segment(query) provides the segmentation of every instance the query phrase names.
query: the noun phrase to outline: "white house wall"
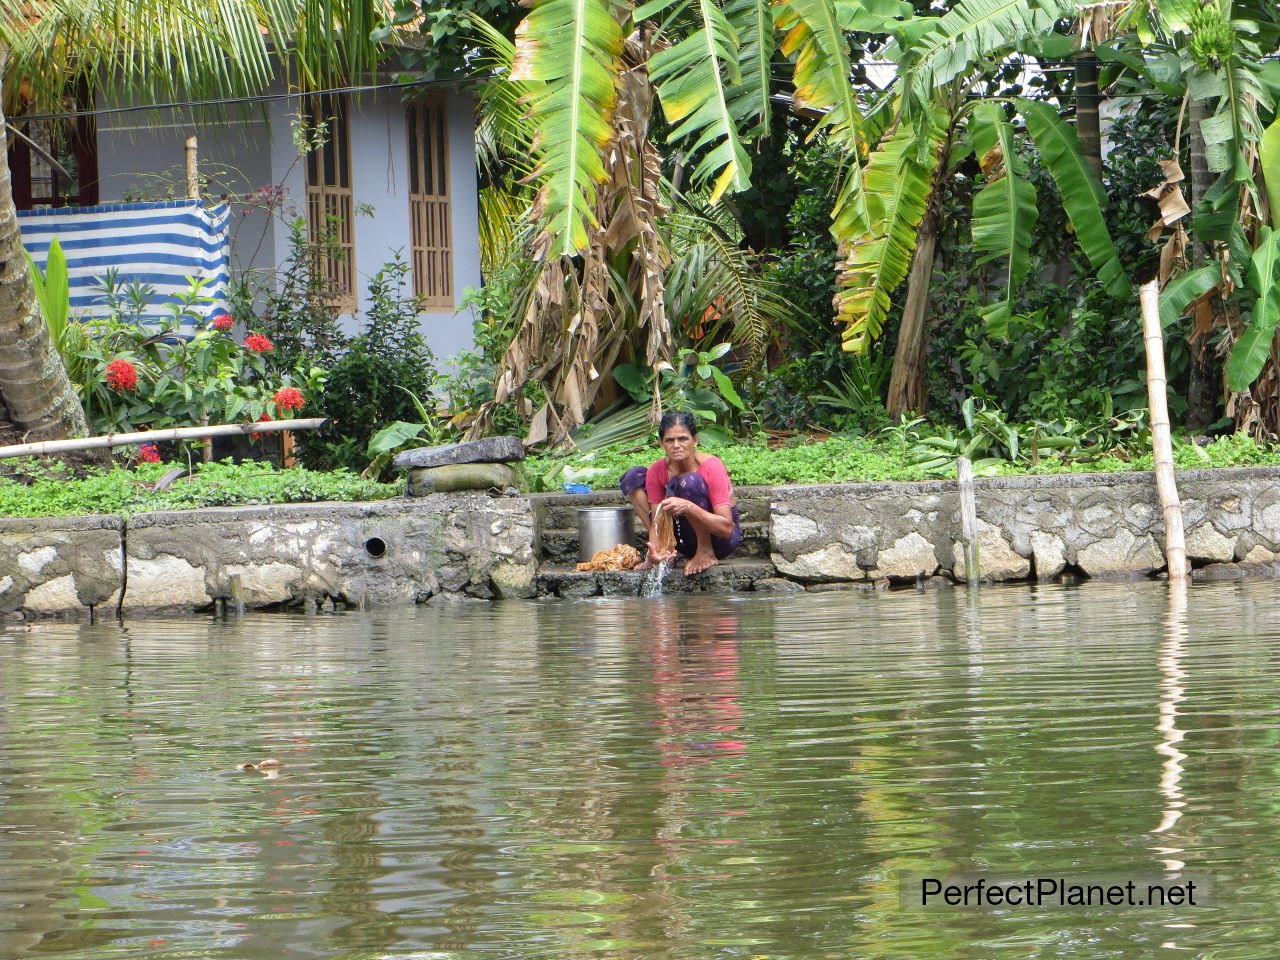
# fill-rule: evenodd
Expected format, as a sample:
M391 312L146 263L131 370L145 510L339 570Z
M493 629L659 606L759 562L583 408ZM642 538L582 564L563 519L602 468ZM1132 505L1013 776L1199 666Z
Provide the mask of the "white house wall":
M228 121L199 124L167 117L151 123L143 112L107 113L98 118L100 200L104 203L185 196L185 142L188 136L196 135L198 165L211 197L243 197L274 183L270 151L270 128L262 112L247 113ZM250 271L269 278L275 266L276 220L265 213L236 203L231 222L233 276L240 280Z
M373 208L367 216L357 212L353 227L360 314L369 310L368 281L398 254L407 263L411 262L408 151L404 105L397 90L378 97L366 95L352 102L349 116L353 194L359 209ZM466 287L481 285L478 222L477 176L474 149L474 103L468 96L448 95L450 173L455 305L459 303ZM424 335L438 359L443 360L473 345L471 312L459 313L454 309L432 309L419 315ZM304 213L305 167L296 161L291 143L277 136L273 144L272 167L300 215ZM273 104L273 125L287 124L291 103ZM282 261L288 255L288 235L281 230L276 237L276 258Z
M273 185L283 185L286 217L305 216L305 165L297 159L290 127L299 103L295 98L268 101L264 113L245 114L225 122L200 124L163 118L156 122L141 113L103 114L98 121L100 189L102 203L184 194L185 139L196 134L201 172L211 178L213 195L243 197ZM354 225L359 314L368 311L368 280L398 253L410 263L409 175L404 106L399 90L353 99L350 120L353 192L360 208L372 208L372 216L357 215ZM447 94L455 305L467 287L481 285L473 100L467 95ZM265 277L289 256L288 230L263 213L236 204L232 219L233 276L255 270ZM473 345L471 313L441 308L421 313L420 324L430 346L441 361ZM349 320L350 327L358 326L359 315Z

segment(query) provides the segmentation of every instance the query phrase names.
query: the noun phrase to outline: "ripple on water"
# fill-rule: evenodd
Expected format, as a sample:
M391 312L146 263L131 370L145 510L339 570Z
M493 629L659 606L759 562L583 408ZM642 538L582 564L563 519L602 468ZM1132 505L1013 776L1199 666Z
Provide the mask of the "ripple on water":
M408 958L413 957L996 957L1269 956L1280 845L1277 739L1280 662L1272 584L1199 584L1179 603L1162 583L1142 583L767 598L663 597L335 615L68 625L0 631L0 957ZM1172 862L1218 878L1219 904L1195 910L919 911L901 903L901 877L975 871L1012 878L1066 873L1150 875ZM237 769L266 756L284 762L274 772Z

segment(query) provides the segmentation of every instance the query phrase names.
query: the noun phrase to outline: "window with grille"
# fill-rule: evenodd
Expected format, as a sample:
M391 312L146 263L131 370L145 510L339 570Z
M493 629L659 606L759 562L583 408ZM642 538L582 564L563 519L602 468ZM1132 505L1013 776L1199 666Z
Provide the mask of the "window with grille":
M431 96L415 101L407 109L409 160L412 265L415 297L424 308L454 308L452 241L448 170L447 116L443 97Z
M355 310L356 301L354 235L354 209L347 99L344 95L322 94L307 100L306 132L313 147L306 156L306 191L309 238L315 249L320 273L327 280L329 301L340 309Z
M21 113L75 112L86 109L90 101L87 83L81 80L56 111L42 110L33 104L10 118L9 153L8 159L14 199L17 210L27 210L47 207L92 206L99 202L96 128L92 115L82 114L68 121L24 120Z

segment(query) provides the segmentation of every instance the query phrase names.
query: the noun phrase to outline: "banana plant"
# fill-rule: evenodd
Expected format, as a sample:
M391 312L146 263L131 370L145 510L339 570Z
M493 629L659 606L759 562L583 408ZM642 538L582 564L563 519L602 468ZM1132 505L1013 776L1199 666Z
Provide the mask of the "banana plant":
M525 96L536 137L538 203L549 251L562 257L589 254L592 236L605 231L597 200L614 164L627 162L608 129L627 70L622 69L621 42L632 33L642 33L653 51L647 69L666 119L671 145L692 158L692 181L717 196L744 188L750 177L749 139L769 127L769 62L775 50L790 62L794 106L819 118L814 131L847 159L832 211L832 232L842 249L837 307L845 350L864 352L882 329L900 285L909 284L890 394L890 413L920 408L925 311L937 222L938 193L965 153L976 145L988 177L975 214L975 242L983 261L1001 264L999 293L984 313L995 326L1006 321L1030 263L1028 232L1036 214L1035 199L1024 177L1016 134L996 105L975 105L974 92L1003 60L1021 50L1042 52L1056 44L1060 54L1070 48L1070 39L1053 33L1058 23L1076 13L1076 0L961 0L938 16L918 16L902 0L651 0L633 8L626 0L536 0L517 34L513 79L533 87ZM1102 192L1070 129L1048 105L1019 101L1034 140L1062 191L1075 232L1103 282L1118 295L1130 289L1101 216ZM885 93L870 96L852 86L848 35L855 31L879 37L898 74Z
M1161 322L1170 325L1197 303L1211 306L1196 328L1202 343L1212 328L1230 327L1234 340L1223 374L1228 390L1248 400L1228 404L1239 427L1253 424L1270 433L1280 429L1280 373L1271 357L1277 322L1275 284L1276 239L1272 230L1280 226L1280 68L1272 59L1280 44L1280 11L1268 0L1231 0L1202 4L1181 0L1160 0L1146 7L1132 9L1119 21L1120 37L1103 49L1105 57L1130 73L1129 90L1139 94L1158 91L1183 98L1194 138L1203 144L1203 164L1197 167L1192 149L1192 214L1186 233L1177 225L1172 243L1213 251L1214 259L1203 264L1192 263L1166 282L1160 297ZM1243 328L1235 318L1241 313L1249 319Z

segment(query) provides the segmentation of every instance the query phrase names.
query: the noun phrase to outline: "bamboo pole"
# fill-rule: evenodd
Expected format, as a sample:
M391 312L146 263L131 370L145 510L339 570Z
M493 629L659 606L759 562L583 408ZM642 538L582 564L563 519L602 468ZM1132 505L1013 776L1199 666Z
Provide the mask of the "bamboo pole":
M1167 381L1164 362L1162 330L1159 315L1159 294L1158 281L1153 279L1141 285L1139 290L1147 368L1147 383L1155 477L1165 530L1165 554L1170 582L1188 578L1188 571L1182 514L1173 465L1170 424L1167 403Z
M976 506L973 469L971 460L965 456L957 459L958 488L961 508L961 527L967 584L976 587L980 578L980 567L979 546L977 536Z
M198 171L197 139L194 135L186 138L185 145L186 189L188 199L200 199Z
M42 455L143 444L158 441L168 441L227 435L315 429L326 423L326 417L294 420L266 421L178 428L62 440L55 440L0 446L0 459L19 456Z

